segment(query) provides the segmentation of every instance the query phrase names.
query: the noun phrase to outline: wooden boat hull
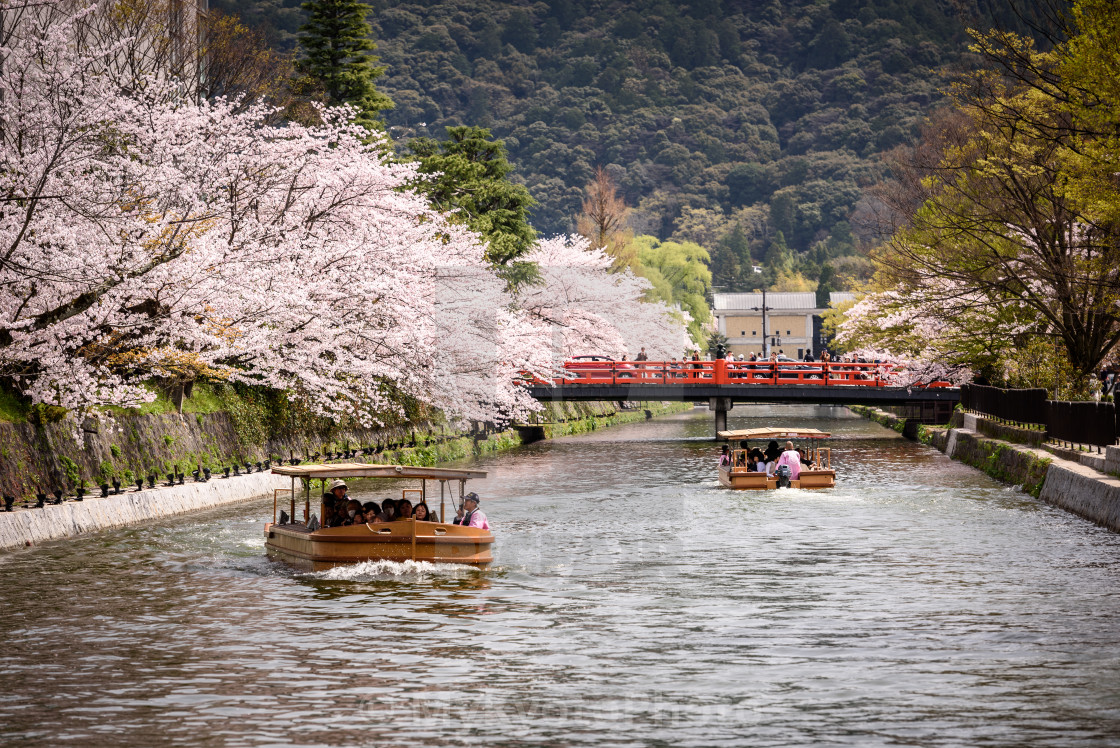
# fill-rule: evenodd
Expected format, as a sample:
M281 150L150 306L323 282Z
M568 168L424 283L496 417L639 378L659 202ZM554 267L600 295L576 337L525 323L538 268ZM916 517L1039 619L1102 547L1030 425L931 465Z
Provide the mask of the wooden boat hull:
M305 570L318 571L340 565L379 560L462 564L482 566L492 562L491 546L495 537L487 530L430 522L419 522L409 519L386 523L322 529L310 532L300 524L282 525L269 523L265 527L265 542L268 555Z
M778 488L778 481L776 477L769 477L764 473L749 471L742 468L735 468L731 470L721 467L718 472L719 482L724 487L741 490L772 490ZM802 470L799 479L791 481L791 488L815 489L820 488L832 488L835 484L835 470Z

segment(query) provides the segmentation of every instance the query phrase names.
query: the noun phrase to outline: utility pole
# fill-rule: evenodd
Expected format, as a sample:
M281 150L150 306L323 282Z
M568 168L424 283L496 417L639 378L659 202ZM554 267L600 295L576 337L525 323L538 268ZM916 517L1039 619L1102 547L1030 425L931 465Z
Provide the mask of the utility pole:
M762 292L762 307L752 307L753 310L762 312L762 327L763 349L764 358L768 360L770 356L770 343L767 328L767 313L770 309L766 302L766 296L767 292L764 286ZM755 272L761 272L759 269Z

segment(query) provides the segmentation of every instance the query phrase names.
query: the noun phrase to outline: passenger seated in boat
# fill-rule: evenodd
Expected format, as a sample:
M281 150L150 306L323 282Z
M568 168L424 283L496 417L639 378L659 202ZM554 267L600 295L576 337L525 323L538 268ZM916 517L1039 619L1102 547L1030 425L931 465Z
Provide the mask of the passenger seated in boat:
M387 522L392 522L398 518L397 507L395 502L390 499L387 499L382 502L382 514L381 512L382 521Z
M363 513L363 508L360 502L351 498L345 505L344 516L343 520L345 524L353 524L355 519L358 515ZM362 523L362 518L358 518L358 523Z
M813 465L812 461L806 454L805 450L801 448L798 448L797 451L799 455L801 464L803 469L812 469Z
M434 518L431 514L425 502L421 500L415 507L413 511L413 516L416 521L434 521Z
M731 464L731 458L729 446L725 444L722 448L721 454L719 460L719 467L729 467Z
M739 442L739 450L736 455L735 464L736 467L748 467L750 464L748 454L748 442L744 440Z
M782 451L779 446L777 440L771 440L767 446L764 454L765 458L768 463L777 460L780 456Z
M400 519L407 519L412 517L413 508L410 501L402 498L397 505Z
M330 493L324 493L321 498L321 502L323 507L323 516L322 523L323 527L330 527L335 526L336 521L336 515L334 507L335 499L334 495Z
M380 513L381 509L377 502L371 501L367 501L362 505L364 511L368 514L371 510L375 515Z
M796 480L800 477L801 465L800 456L798 452L791 441L786 441L786 450L782 452L778 459L774 469L787 465L790 469L790 480Z

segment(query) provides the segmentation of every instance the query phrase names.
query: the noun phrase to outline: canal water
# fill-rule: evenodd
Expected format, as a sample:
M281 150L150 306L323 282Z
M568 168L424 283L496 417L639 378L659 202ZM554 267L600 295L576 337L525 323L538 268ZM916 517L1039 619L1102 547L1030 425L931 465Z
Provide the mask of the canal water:
M839 486L828 491L730 492L717 486L710 414L702 410L527 447L475 463L491 474L474 485L497 535L494 566L484 571L446 566L373 563L321 573L299 573L265 559L261 532L272 502L248 504L0 556L0 744L35 746L380 746L477 745L601 746L982 745L1089 746L1116 744L1120 726L1120 537L1046 505L882 428L833 408L738 406L730 426L799 425L831 430Z

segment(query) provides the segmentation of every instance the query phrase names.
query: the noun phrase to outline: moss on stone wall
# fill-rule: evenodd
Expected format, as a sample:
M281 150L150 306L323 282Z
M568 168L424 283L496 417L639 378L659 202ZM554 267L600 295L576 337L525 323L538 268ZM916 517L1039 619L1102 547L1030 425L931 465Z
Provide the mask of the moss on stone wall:
M960 428L962 415L958 412L953 415L950 426L956 429L955 447L951 457L980 470L999 481L1010 484L1022 486L1023 490L1037 498L1042 488L1051 460L1044 456L1037 454L1028 447L1021 447L996 439L981 436ZM946 428L920 425L916 429L915 441L937 448L944 453L948 447L950 430ZM896 416L865 406L851 405L849 410L902 433L904 421Z
M1041 491L1051 460L1026 449L1016 448L1012 445L998 440L977 436L968 432L958 432L953 458L983 471L990 476L1002 482L1022 486L1023 490L1037 498Z
M81 484L95 485L117 479L127 484L150 474L161 478L171 472L188 474L205 466L216 472L233 463L256 462L272 457L283 458L369 446L381 446L381 461L415 465L429 465L507 449L521 443L515 431L508 431L478 439L453 432L448 425L420 419L429 414L415 409L414 420L375 429L355 428L310 417L303 418L294 410L265 396L246 395L231 387L209 391L210 404L221 401L228 409L219 412L118 414L111 419L86 420L75 435L74 426L65 422L43 423L0 423L0 491L19 497L31 497L37 492L72 491ZM571 434L646 417L644 409L621 411L615 403L549 403L544 413L555 436ZM687 404L657 404L650 408L658 413L684 409Z
M860 415L895 431L901 434L904 432L905 424L905 419L899 417L893 414L869 406L853 405L848 405L848 409Z

